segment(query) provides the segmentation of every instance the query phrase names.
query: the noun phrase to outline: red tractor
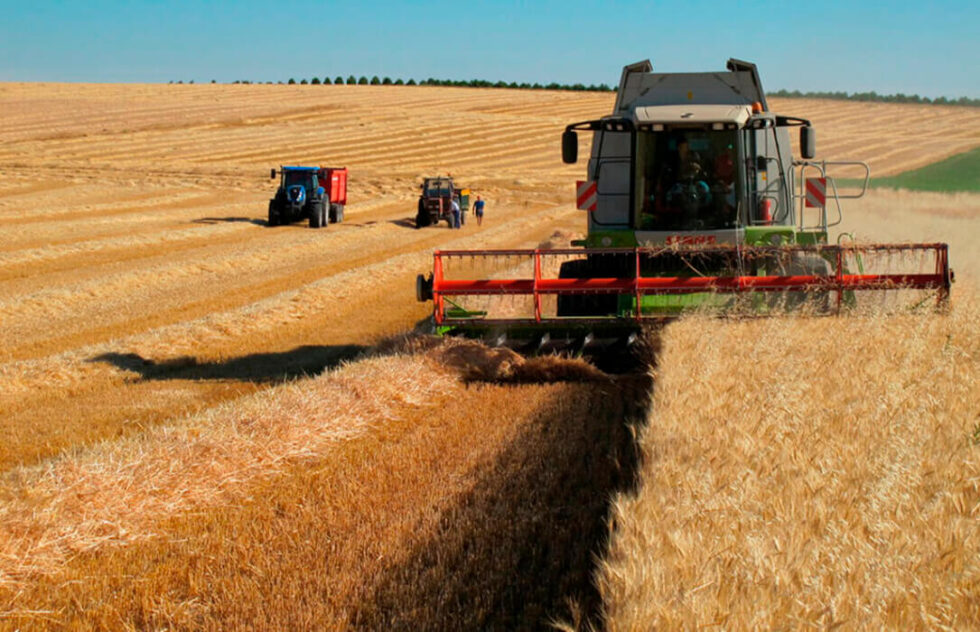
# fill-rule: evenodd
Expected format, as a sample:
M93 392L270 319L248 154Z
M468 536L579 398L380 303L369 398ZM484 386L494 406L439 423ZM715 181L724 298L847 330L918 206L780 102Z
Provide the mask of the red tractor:
M443 177L425 178L424 182L420 185L421 191L418 202L418 207L416 219L416 229L436 224L441 220L446 220L450 228L454 227L451 209L451 202L454 198L460 206L461 215L460 223L465 224L466 213L469 209L469 189L456 188L451 177Z

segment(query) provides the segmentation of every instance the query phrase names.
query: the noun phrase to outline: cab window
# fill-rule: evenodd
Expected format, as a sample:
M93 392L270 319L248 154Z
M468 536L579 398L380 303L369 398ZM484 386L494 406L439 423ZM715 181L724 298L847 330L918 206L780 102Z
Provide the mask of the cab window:
M734 227L737 223L738 180L737 175L736 130L716 130L693 128L658 131L641 131L637 132L636 171L636 228L640 230L662 231L675 230L714 230Z

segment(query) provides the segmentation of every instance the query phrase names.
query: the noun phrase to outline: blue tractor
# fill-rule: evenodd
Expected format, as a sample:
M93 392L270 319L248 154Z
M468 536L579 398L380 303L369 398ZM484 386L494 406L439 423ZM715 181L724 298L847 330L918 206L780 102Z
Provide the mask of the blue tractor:
M307 217L310 228L321 228L329 223L342 221L343 206L346 202L346 168L337 169L299 166L283 166L278 172L281 177L280 184L273 199L270 200L268 210L268 226L274 226L291 223ZM275 179L278 171L272 169L270 178Z

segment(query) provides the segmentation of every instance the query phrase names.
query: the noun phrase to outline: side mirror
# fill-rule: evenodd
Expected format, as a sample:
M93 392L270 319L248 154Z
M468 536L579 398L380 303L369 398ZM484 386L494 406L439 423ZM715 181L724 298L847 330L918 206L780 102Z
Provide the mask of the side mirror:
M271 169L270 178L271 179L275 179L276 177L276 169L272 168L274 169Z
M800 141L801 155L803 159L813 159L815 156L815 145L816 141L815 136L815 130L811 127L807 125L800 128Z
M562 161L567 164L572 164L577 161L578 143L577 133L572 130L565 130L562 135Z

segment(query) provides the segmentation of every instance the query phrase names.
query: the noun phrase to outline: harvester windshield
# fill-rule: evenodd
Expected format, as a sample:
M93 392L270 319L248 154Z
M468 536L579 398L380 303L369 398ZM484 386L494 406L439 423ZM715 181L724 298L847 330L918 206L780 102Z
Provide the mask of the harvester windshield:
M636 229L657 231L680 230L710 230L734 227L737 223L737 202L741 188L737 172L736 130L683 129L666 131L639 131L636 137L636 198L639 202L636 224Z

